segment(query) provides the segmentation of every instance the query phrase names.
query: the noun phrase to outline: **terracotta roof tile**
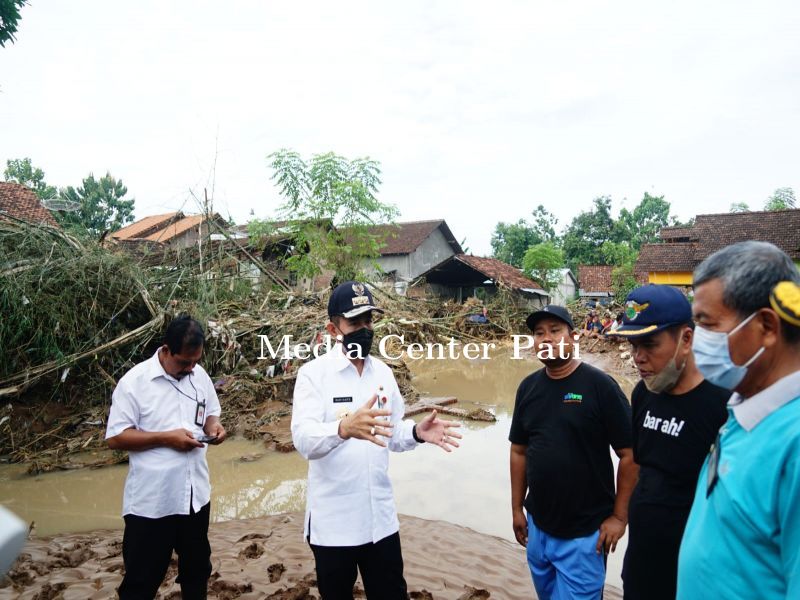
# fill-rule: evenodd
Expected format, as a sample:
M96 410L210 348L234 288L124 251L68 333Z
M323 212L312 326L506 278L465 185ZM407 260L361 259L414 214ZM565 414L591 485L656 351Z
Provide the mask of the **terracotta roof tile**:
M697 264L695 257L697 244L690 242L683 243L643 244L636 265L636 272L660 272L664 271L679 272L692 272Z
M500 282L513 290L528 289L542 290L541 286L534 281L523 275L519 269L495 258L481 257L463 254L458 254L452 257L466 264L485 275L496 282Z
M177 237L193 228L198 227L206 218L202 215L191 215L170 223L165 227L149 235L145 236L145 240L165 243Z
M752 240L771 242L785 252L794 260L800 259L800 208L791 210L751 212L720 214L698 215L694 227L698 240L696 259L698 263L716 251L724 247L741 241Z
M661 244L647 244L642 247L636 266L636 273L659 271L674 272L693 271L703 260L721 248L738 242L751 240L771 242L785 252L795 261L800 260L800 209L778 211L767 211L697 215L694 226L688 233L689 243L668 242ZM661 233L661 237L666 240L677 237L675 233L679 228L664 228Z
M42 205L40 200L32 190L20 184L12 182L0 182L0 219L3 212L13 217L35 224L45 224L55 227L59 226L52 214Z
M145 238L155 232L164 227L172 221L183 218L183 213L179 212L171 212L165 214L148 216L116 231L112 234L112 238L119 240L125 240L141 238Z
M659 234L662 240L669 241L675 240L676 241L685 239L689 241L696 240L696 233L692 227L666 227L661 229Z
M579 265L578 270L578 279L581 291L590 292L612 292L612 274L613 266L603 265Z
M436 229L440 229L455 253L458 254L463 253L463 249L455 238L444 220L436 220L396 223L391 225L377 225L369 228L369 233L384 237L384 245L380 252L382 256L410 254L416 250Z

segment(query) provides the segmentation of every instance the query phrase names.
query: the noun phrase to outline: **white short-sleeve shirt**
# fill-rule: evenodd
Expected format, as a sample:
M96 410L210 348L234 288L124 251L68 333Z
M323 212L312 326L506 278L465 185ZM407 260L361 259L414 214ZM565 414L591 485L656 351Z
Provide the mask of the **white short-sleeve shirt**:
M210 377L200 365L196 365L191 374L179 380L167 374L161 365L157 351L151 358L137 365L122 377L112 395L112 403L107 425L106 439L113 437L130 428L148 432L155 432L186 428L196 437L203 435L203 426L196 423L199 405L205 404L202 422L210 416L219 416L221 412L219 401ZM210 501L210 488L209 473L206 457L207 446L184 452L165 447L161 447L140 451L129 451L129 470L124 489L123 516L130 514L151 518L190 513L190 506L197 512Z
M294 390L291 430L295 447L309 462L307 501L304 535L309 536L312 544L323 546L355 546L378 541L398 531L399 525L388 470L389 451L406 451L418 446L412 434L414 421L403 420L405 405L392 371L386 364L372 356L366 358L361 376L342 351L338 343L331 352L311 361L299 369ZM392 438L386 438L389 447L383 448L368 441L355 439L344 440L338 436L339 422L345 413L352 413L368 401L382 387L392 413L390 419L394 426Z

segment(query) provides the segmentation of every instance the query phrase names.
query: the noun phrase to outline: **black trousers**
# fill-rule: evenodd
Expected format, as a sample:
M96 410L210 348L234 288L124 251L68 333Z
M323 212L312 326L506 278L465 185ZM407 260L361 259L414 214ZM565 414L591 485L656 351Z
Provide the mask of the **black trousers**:
M178 556L178 579L184 600L205 600L207 596L207 585L211 570L208 534L210 502L196 512L192 510L190 515L172 515L155 519L132 515L124 515L125 525L122 548L125 574L118 591L120 600L153 600L164 578L174 549Z
M352 600L355 581L360 570L367 599L372 600L407 600L408 596L406 583L403 574L403 563L399 533L395 533L375 543L346 547L333 547L310 544L315 558L318 587L322 600Z
M647 504L631 501L629 508L629 536L627 548L623 563L622 575L625 600L674 600L676 596L679 549L684 529L688 518L689 508L675 507Z

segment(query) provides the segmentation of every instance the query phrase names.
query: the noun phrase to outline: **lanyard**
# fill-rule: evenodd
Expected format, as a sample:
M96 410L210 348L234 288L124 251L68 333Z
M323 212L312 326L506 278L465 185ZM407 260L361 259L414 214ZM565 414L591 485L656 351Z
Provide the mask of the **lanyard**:
M200 427L204 427L205 421L206 404L205 400L200 401L198 392L191 379L191 375L189 375L189 381L194 391L195 397L193 398L178 388L171 380L167 379L171 386L181 395L196 403L195 424Z
M166 379L170 384L178 393L187 398L199 404L202 404L199 400L199 396L198 392L191 379L191 375L189 375L189 381L194 391L195 396L194 398L190 396L177 387L170 379ZM202 403L205 404L205 402Z

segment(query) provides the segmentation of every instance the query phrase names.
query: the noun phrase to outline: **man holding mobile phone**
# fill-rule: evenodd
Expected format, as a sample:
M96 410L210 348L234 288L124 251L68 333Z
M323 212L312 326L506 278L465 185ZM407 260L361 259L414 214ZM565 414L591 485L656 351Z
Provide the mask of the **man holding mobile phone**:
M220 444L225 440L226 432L220 421L220 405L210 377L199 364L204 346L204 332L199 322L184 314L174 319L167 328L164 343L151 358L137 365L121 378L113 394L106 436L110 448L129 451L129 471L124 490L123 513L125 528L123 539L123 556L125 575L118 591L121 600L138 600L154 598L163 580L174 549L179 557L178 574L184 600L206 599L207 582L211 572L210 547L207 536L210 510L210 485L205 443Z

